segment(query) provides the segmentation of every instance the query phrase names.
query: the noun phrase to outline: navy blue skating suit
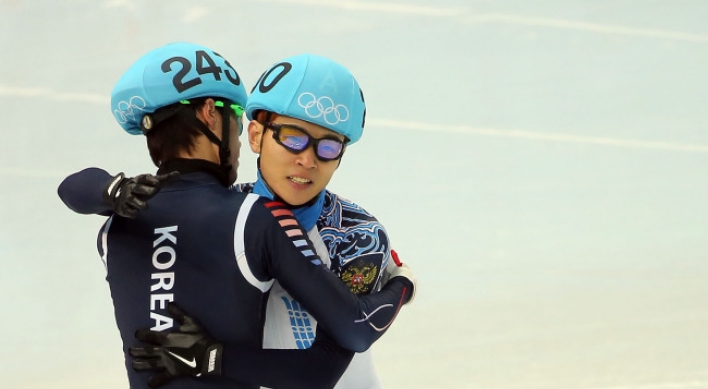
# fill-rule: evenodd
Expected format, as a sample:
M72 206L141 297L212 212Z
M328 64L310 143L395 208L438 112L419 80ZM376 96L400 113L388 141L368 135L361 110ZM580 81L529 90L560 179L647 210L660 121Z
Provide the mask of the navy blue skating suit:
M342 372L352 355L325 339L316 350L261 350L266 302L271 285L276 280L316 318L321 328L340 345L352 351L364 351L384 333L378 329L387 327L410 296L411 283L403 278L395 278L385 286L382 292L358 298L322 264L305 232L288 209L281 204L259 196L232 191L221 185L213 172L217 165L197 160L174 160L164 164L158 173L181 172L177 180L165 186L150 200L148 208L132 219L111 215L101 229L98 238L98 250L105 264L118 327L122 338L129 380L132 388L146 388L150 373L134 371L130 366L129 347L137 343L133 335L137 329L168 330L175 324L166 312L167 302L174 301L199 320L210 333L225 344L223 372L226 376L236 378L239 382L223 379L182 379L171 382L167 388L250 388L259 384L271 387L332 387L338 377L324 377L330 370ZM59 188L59 195L70 208L81 213L98 213L106 210L95 197L112 177L100 169L88 169L66 178Z

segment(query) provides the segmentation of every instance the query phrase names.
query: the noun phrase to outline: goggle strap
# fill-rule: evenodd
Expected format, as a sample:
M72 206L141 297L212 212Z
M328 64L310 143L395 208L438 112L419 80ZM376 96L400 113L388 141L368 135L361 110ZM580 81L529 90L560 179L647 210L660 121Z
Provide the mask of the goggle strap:
M237 104L233 103L227 103L223 101L216 100L214 105L221 108L228 107L239 117L243 114L244 108L241 106Z

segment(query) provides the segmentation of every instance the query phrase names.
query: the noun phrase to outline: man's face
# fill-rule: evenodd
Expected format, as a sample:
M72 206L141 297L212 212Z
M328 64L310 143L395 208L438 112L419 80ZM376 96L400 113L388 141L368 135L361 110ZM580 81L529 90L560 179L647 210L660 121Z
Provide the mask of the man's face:
M339 160L325 161L318 159L311 144L299 153L295 154L276 142L273 136L273 130L253 121L249 127L249 138L252 150L260 155L260 166L261 174L272 191L288 203L294 205L301 205L309 201L320 193L327 186L339 164ZM344 142L344 137L332 131L311 123L296 119L278 115L273 121L273 123L295 125L313 138L334 137Z

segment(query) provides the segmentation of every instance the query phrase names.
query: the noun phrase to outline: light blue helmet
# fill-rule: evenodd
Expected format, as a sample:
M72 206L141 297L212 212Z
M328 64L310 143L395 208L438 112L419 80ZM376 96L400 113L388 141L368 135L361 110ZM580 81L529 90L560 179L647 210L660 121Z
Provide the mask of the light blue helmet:
M245 107L247 99L246 90L238 74L231 64L217 53L206 47L200 45L180 42L166 45L149 52L139 59L124 73L115 86L111 95L111 109L114 116L123 129L130 134L142 134L141 125L147 124L150 129L149 117L143 122L144 117L160 108L185 100L201 97L220 97Z
M354 77L349 70L331 59L310 54L303 54L287 58L273 66L261 76L251 92L245 112L249 120L254 120L256 111L263 110L313 123L346 136L352 145L362 137L366 111L363 93Z

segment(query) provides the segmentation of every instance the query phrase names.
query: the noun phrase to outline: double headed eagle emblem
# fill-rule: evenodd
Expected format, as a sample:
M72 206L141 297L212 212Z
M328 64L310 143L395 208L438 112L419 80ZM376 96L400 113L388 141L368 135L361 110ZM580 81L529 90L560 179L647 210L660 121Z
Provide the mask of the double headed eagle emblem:
M343 269L340 277L350 288L355 294L360 294L369 293L373 287L378 273L378 266L372 263L367 263L363 264L353 264Z

